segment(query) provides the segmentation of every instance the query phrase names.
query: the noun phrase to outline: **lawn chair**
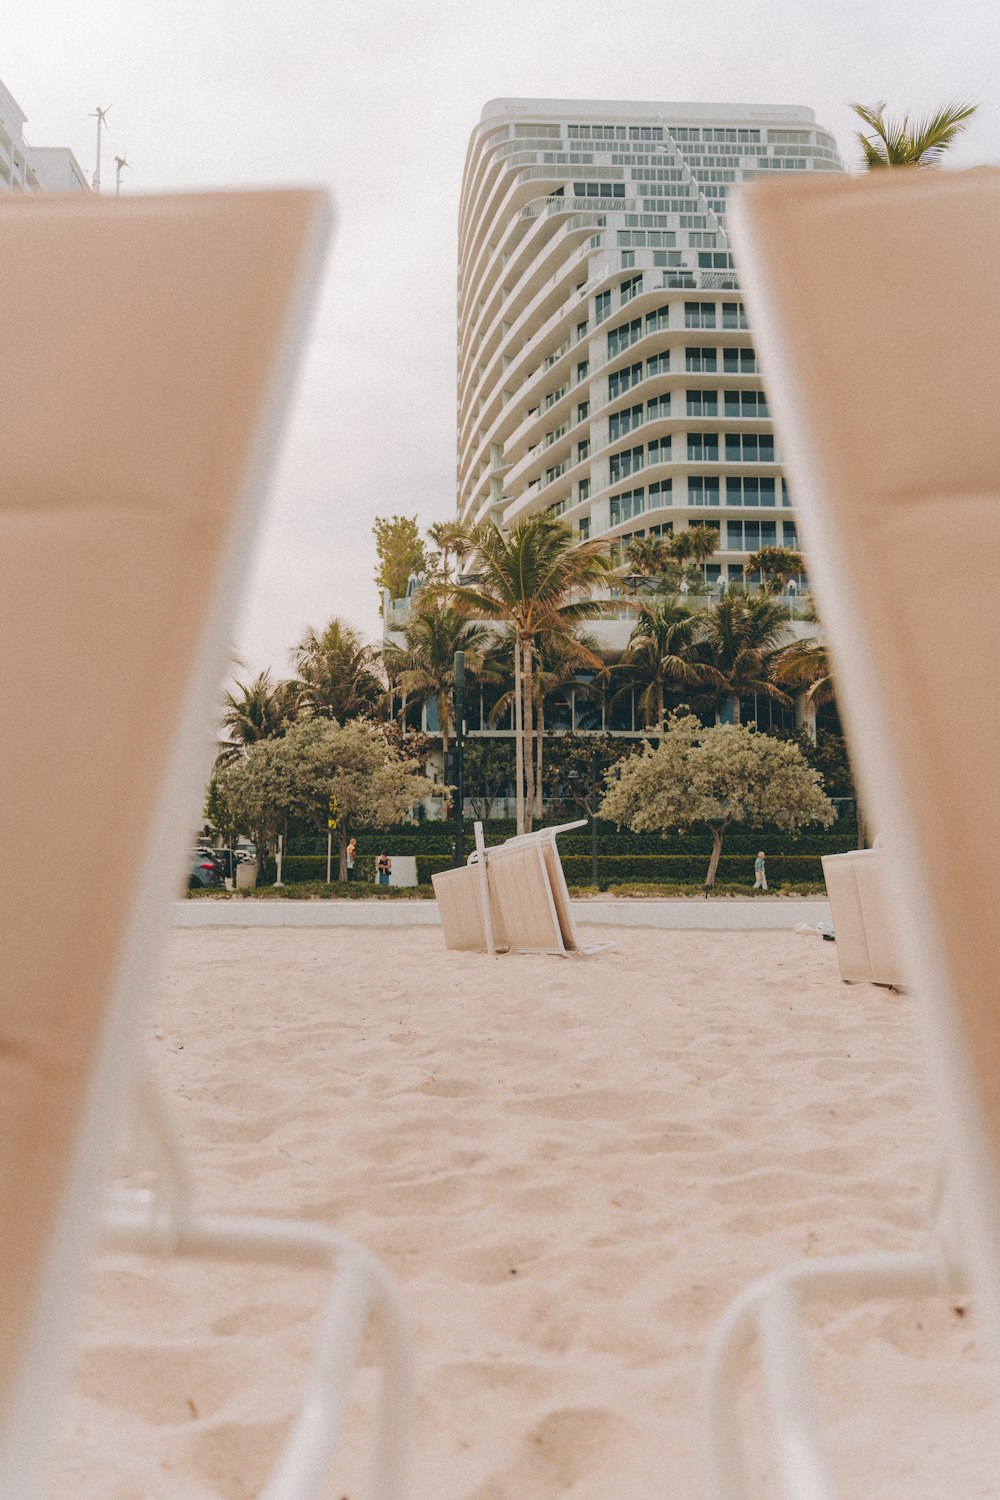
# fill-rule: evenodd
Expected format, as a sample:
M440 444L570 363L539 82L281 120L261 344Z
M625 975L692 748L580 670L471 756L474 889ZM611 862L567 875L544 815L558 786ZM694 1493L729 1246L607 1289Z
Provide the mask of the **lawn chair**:
M290 191L118 200L11 197L0 211L0 255L5 275L0 371L4 390L0 658L7 708L0 733L4 818L4 972L0 1003L0 1185L0 1495L37 1500L70 1356L83 1276L99 1237L101 1205L117 1142L136 1090L145 1002L212 757L211 731L236 600L319 265L328 214L322 194ZM321 1483L365 1323L374 1315L390 1347L379 1435L377 1495L398 1496L409 1387L407 1336L393 1285L378 1263L319 1224L193 1215L187 1208L182 1171L154 1095L146 1091L142 1117L152 1121L162 1163L158 1192L114 1195L105 1231L115 1247L298 1266L319 1263L337 1272L301 1413L266 1489L267 1500L306 1500Z
M556 842L558 834L586 825L586 819L514 837L497 846L486 848L481 821L474 823L476 846L465 868L432 876L447 947L495 953L500 951L592 956L615 946L608 942L586 946L580 943Z
M863 1257L829 1266L830 1291L849 1296L925 1294L952 1278L969 1285L993 1357L1000 1356L1000 1016L996 1001L1000 953L994 863L1000 838L996 735L972 706L995 701L1000 672L989 616L991 597L968 573L972 537L977 578L990 580L1000 568L1000 428L996 416L1000 392L1000 303L992 267L1000 214L1000 173L891 170L864 179L754 185L736 200L732 222L740 273L796 500L809 567L830 648L840 707L867 808L885 837L889 898L899 925L908 983L924 1012L955 1222L962 1227L946 1255L935 1245L916 1255ZM825 1292L823 1266L808 1261L752 1288L727 1316L713 1346L708 1377L713 1500L744 1496L735 1426L736 1353L752 1322L758 1327L787 1497L830 1497L834 1492L810 1409L796 1302L810 1286Z
M837 956L842 980L848 983L864 982L899 988L903 985L902 967L893 906L886 887L886 856L881 848L872 848L822 857L822 865L834 926Z

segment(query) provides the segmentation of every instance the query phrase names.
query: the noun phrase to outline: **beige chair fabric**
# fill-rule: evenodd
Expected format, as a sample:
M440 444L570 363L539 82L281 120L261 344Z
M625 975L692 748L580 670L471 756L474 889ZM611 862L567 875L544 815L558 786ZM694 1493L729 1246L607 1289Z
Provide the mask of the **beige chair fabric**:
M1000 225L1000 171L884 171L860 181L754 184L736 204L732 219L738 264L794 496L810 574L828 639L841 709L866 802L885 837L890 893L906 955L908 980L923 1005L969 1266L996 1354L1000 1354L1000 929L996 911L995 853L1000 844L1000 761L995 730L983 707L997 701L1000 673L992 623L992 582L1000 573L1000 301L994 263Z
M853 851L823 857L822 863L836 937L836 950L842 979L846 982L864 982L896 986L902 985L902 967L896 930L896 919L886 887L885 854L879 849Z
M475 865L466 865L456 869L432 874L432 882L440 915L446 948L451 950L485 952L489 950L483 909L480 871ZM506 936L499 913L493 911L494 943L497 948L507 947Z
M4 268L0 382L4 393L0 504L0 669L7 708L0 721L3 962L0 1021L0 1450L5 1450L60 1378L67 1321L96 1224L102 1185L126 1100L151 966L209 767L214 703L225 668L233 607L326 224L325 199L299 191L123 200L7 197L0 208L0 261Z
M562 953L566 951L542 847L538 842L510 848L502 846L488 852L486 863L491 909L496 927L503 930L507 947L512 952L547 952Z

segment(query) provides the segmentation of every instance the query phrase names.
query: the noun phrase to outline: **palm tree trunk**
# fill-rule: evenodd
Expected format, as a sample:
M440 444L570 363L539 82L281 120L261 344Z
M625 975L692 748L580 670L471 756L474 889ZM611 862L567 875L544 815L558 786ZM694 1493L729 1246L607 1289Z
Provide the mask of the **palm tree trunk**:
M538 705L537 732L536 780L535 789L535 817L540 820L543 814L542 797L543 752L544 732L544 697L540 696Z
M732 723L736 726L741 725L741 712L740 697L738 692L732 694L732 703L733 707L732 718Z
M514 652L515 683L514 694L515 722L515 778L516 800L516 830L519 835L525 833L523 750L523 740L520 642L515 639Z
M664 685L662 675L657 681L657 727L659 739L662 740L665 733L665 714Z
M533 824L534 797L533 716L532 679L532 644L529 638L523 642L523 671L522 675L524 752L525 794L525 832L531 832Z

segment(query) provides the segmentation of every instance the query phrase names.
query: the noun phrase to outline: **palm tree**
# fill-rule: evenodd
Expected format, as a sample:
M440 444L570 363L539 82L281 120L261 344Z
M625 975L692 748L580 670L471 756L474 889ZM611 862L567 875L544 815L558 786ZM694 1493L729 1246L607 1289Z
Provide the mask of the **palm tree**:
M591 598L591 590L606 582L612 565L600 541L581 541L566 524L547 513L526 518L507 532L490 522L455 528L452 535L475 556L478 578L475 586L436 586L459 608L473 616L510 625L516 634L515 671L516 784L519 832L531 824L534 799L533 735L533 666L536 639L544 634L567 635L582 621L599 618L616 607L612 600Z
M700 659L715 668L722 696L732 700L734 724L740 724L740 697L758 694L787 706L793 701L773 680L771 668L776 653L785 642L788 628L784 607L766 592L745 596L728 593L704 613L702 639L699 649Z
M697 582L702 585L701 565L714 555L719 548L720 540L719 531L708 525L701 524L687 527L673 534L668 544L669 555L681 565L683 577L688 575L683 565L690 563L697 571Z
M444 599L433 595L426 586L416 597L404 633L405 646L401 649L390 648L386 653L386 665L406 696L422 703L433 698L437 705L443 752L447 752L453 727L454 661L456 652L465 651L467 671L481 673L484 653L491 635L489 627L472 621Z
M745 566L747 575L758 571L761 576L761 586L765 591L783 592L791 580L805 572L805 566L801 553L791 548L766 545L749 555Z
M269 669L265 669L251 683L235 682L233 691L224 693L221 726L227 733L229 742L222 749L217 759L217 766L221 767L237 758L241 748L261 740L281 736L296 716L298 707L296 684L286 681L272 683Z
M673 596L652 606L640 606L637 622L619 664L628 681L621 693L643 683L639 704L646 726L655 725L658 738L665 733L665 690L689 687L722 686L724 680L715 667L698 656L698 643L704 616L690 611Z
M912 123L906 114L894 122L886 116L886 101L880 101L869 107L854 102L850 107L874 134L870 136L860 131L856 135L863 150L866 168L873 169L905 165L935 166L967 127L966 123L979 105L958 102L944 106L934 114Z
M292 654L299 674L295 684L298 691L300 706L312 716L333 719L342 724L349 719L373 715L384 701L386 689L381 673L378 650L364 643L356 631L335 616L319 636L311 626Z

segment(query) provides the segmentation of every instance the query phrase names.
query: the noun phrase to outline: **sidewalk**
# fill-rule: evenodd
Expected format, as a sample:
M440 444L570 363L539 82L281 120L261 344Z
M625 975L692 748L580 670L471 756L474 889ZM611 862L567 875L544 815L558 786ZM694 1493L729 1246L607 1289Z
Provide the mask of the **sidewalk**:
M830 905L825 899L792 897L622 898L575 900L570 902L577 924L686 930L742 931L790 930L802 924L814 928L818 922L831 923ZM258 900L247 898L228 900L184 900L173 903L173 925L179 927L374 927L439 926L437 904L430 900Z

